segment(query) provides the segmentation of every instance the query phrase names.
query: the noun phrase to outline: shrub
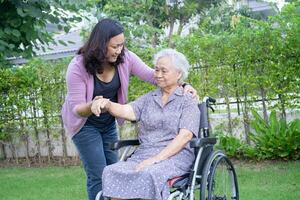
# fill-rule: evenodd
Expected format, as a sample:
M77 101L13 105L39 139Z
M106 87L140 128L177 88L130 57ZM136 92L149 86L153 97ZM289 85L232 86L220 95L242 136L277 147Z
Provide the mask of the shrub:
M242 141L236 137L235 136L231 136L225 133L218 131L217 133L216 131L216 136L218 139L218 143L216 147L219 149L222 149L228 156L238 158L254 158L256 154L255 151L255 149L251 146Z
M260 115L254 110L252 110L252 114L255 119L251 122L251 126L255 131L250 133L250 140L255 144L256 155L258 159L272 159L295 160L300 159L300 120L298 119L292 121L287 124L283 119L277 119L275 110L271 112L269 122L264 121Z

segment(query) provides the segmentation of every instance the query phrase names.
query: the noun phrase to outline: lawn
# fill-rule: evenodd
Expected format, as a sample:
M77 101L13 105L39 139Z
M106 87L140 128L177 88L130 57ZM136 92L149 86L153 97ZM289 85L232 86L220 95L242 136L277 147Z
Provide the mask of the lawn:
M296 162L284 162L252 164L244 164L240 163L237 167L237 171L240 190L240 199L243 200L300 200L300 162L298 161Z
M53 167L49 168L28 168L0 169L0 200L38 200L42 199L53 200L82 200L86 199L85 182L85 176L82 167L70 167L66 168ZM240 200L296 200L300 199L300 161L297 162L281 162L255 163L246 163L242 162L235 164L237 171L240 189Z
M0 199L3 200L72 200L82 200L86 199L85 182L85 176L82 167L70 167L66 168L54 167L49 168L24 168L4 169L0 169Z

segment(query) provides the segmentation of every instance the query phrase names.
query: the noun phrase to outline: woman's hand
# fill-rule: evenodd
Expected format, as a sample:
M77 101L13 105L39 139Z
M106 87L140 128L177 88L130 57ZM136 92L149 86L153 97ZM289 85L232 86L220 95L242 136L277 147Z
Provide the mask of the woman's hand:
M100 114L107 111L110 105L110 100L102 97L103 96L97 96L99 97L95 97L92 103L91 108L91 112L94 114L98 117L100 116Z
M194 99L195 97L198 101L199 100L199 96L197 94L197 90L194 89L191 85L187 84L185 84L184 89L184 93L191 93Z
M157 163L157 160L153 157L150 158L145 160L139 163L136 167L136 171L141 171L145 168L154 164Z

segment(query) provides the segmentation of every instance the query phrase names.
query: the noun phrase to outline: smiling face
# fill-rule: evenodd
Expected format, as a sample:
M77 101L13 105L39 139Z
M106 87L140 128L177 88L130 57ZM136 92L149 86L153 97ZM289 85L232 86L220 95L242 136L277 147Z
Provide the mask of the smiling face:
M156 64L154 75L155 81L156 79L157 85L161 88L168 88L177 87L178 85L178 81L183 73L179 72L174 66L173 68L171 60L169 57L162 57L160 58L159 58Z
M111 38L107 44L107 49L106 60L111 63L117 62L116 61L121 52L124 47L125 38L123 33L120 34Z

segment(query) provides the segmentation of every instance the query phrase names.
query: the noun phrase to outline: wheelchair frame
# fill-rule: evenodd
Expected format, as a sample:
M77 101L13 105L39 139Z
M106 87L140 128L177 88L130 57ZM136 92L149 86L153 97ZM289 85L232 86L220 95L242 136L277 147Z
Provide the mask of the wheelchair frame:
M201 112L199 132L199 137L195 138L190 141L190 147L195 149L195 162L189 174L181 179L176 180L172 187L170 189L170 195L168 200L178 199L177 200L187 199L192 200L196 199L203 200L239 200L239 195L237 177L233 164L223 152L218 150L214 150L214 146L218 140L213 137L209 137L210 133L210 126L208 112L208 108L211 108L213 112L212 106L216 101L215 99L208 97L204 99L203 103L199 104L199 108ZM117 150L125 147L120 159L121 160L126 160L128 154L133 146L139 145L139 140L122 140L112 145L112 149ZM99 200L103 193L100 190L95 200Z

